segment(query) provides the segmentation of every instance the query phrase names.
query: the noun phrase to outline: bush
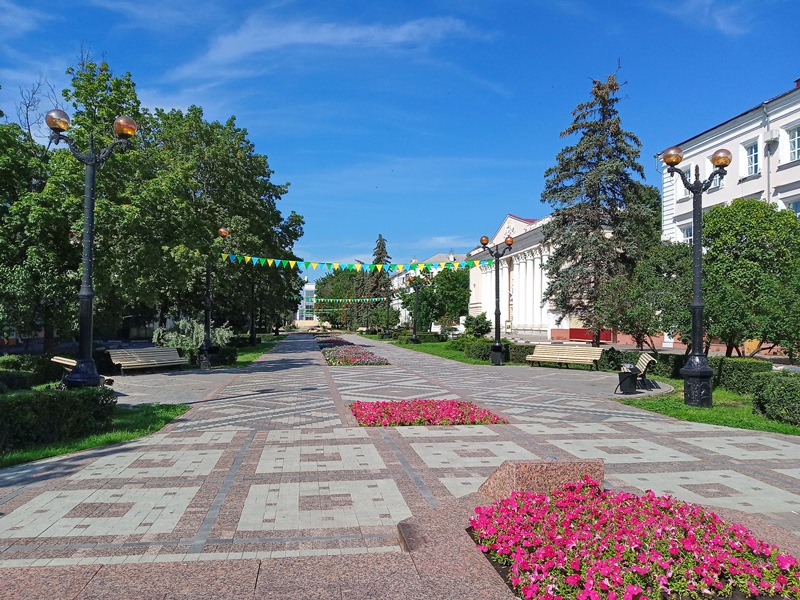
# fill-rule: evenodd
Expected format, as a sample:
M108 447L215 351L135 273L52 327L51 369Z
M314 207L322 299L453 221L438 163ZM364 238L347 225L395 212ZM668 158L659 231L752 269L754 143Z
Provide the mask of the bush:
M204 325L198 321L187 319L182 319L176 323L172 329L158 328L154 332L152 341L161 346L173 347L180 350L198 349L204 342ZM212 327L210 334L212 346L229 346L235 335L230 327L224 326L222 327Z
M38 385L58 381L60 380L63 372L61 366L51 362L49 356L26 354L14 354L10 355L0 356L0 370L6 369L13 371L25 371L34 373L34 381L33 385Z
M488 319L485 312L484 312L479 315L475 316L470 315L466 317L464 325L465 329L465 334L471 337L481 337L489 333L492 328L492 324Z
M47 389L22 391L0 395L0 451L6 451L43 443L53 443L102 431L110 427L116 398L114 391L105 387L87 387L70 390Z
M714 369L713 385L744 395L751 395L755 392L754 381L754 374L772 371L772 365L769 361L745 358L732 358L715 356L708 359L709 366Z
M491 347L494 341L482 338L477 338L472 341L473 342L465 344L464 353L467 358L489 362L491 359Z
M37 385L36 376L32 371L12 370L0 369L0 381L8 390L20 390L29 389L35 385Z
M800 426L800 375L783 371L781 372L761 372L754 374L754 387L753 411L775 421Z
M525 358L533 352L534 347L533 345L519 344L512 343L507 346L508 350L508 362L513 363L525 364L526 362Z

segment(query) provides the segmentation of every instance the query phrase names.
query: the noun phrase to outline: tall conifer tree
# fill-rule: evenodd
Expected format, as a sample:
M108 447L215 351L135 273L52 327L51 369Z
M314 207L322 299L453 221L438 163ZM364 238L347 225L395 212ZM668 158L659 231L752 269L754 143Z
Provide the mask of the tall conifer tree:
M630 272L646 250L659 240L660 202L657 190L636 181L633 176L644 177L643 168L638 162L641 144L635 135L622 129L617 107L620 86L614 74L603 81L593 80L591 100L575 107L572 124L561 133L561 137L578 136L577 142L562 149L557 156L557 164L545 172L546 181L541 200L554 208L551 219L543 228L544 242L553 249L545 268L549 281L545 294L563 316L574 317L593 333L593 344L598 346L600 330L604 327L603 318L594 308L599 288L612 277Z

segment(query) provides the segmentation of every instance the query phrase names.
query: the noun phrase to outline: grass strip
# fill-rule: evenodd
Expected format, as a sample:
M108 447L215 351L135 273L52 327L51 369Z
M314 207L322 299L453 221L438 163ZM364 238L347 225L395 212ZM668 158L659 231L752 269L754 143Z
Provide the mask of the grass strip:
M147 404L135 406L115 406L111 429L109 431L71 440L45 445L37 445L30 448L11 451L0 455L0 469L15 465L126 441L144 436L159 430L172 420L189 410L189 406L178 404L173 405L157 404Z
M243 368L248 366L265 353L271 351L277 343L287 336L278 336L277 339L260 343L254 346L245 346L238 349L236 363L232 365L228 365L222 368Z

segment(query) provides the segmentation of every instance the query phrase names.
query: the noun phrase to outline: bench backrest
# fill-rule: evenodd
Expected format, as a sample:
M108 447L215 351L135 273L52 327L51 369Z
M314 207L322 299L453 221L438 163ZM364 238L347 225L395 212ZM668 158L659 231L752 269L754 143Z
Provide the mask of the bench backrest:
M534 347L533 356L565 356L598 360L602 357L603 348L584 346L575 346L547 345L539 344Z
M640 373L645 373L651 363L658 362L655 358L648 354L644 353L640 355L640 356L637 362L636 367Z
M130 349L111 349L107 351L112 362L117 364L124 363L170 361L177 361L182 360L178 353L176 348L170 347L150 347L152 348Z

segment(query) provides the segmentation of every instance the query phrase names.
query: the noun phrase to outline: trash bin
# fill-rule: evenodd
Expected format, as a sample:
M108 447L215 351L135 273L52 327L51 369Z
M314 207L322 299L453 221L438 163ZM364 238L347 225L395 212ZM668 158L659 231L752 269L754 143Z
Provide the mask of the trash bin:
M634 367L632 371L623 371L618 373L619 381L618 389L624 394L636 393L636 382L639 370Z

